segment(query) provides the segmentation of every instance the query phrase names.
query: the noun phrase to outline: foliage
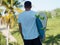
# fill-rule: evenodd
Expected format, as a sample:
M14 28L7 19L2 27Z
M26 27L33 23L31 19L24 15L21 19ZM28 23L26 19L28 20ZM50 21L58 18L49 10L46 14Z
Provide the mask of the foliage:
M44 40L43 45L60 45L60 19L56 18L54 19L48 18L47 24L46 37L45 42ZM23 45L23 42L20 34L18 28L18 26L17 26L11 30L13 30L14 31L11 31L12 35L18 40L16 41L20 41L18 43Z
M52 35L46 38L47 39L43 42L47 45L51 45L50 44L52 45L57 44L55 45L60 45L59 41L60 43L60 34L59 34L55 36Z
M56 18L60 18L60 8L58 8L54 10L56 13Z
M3 0L2 3L2 5L6 7L6 12L5 10L6 13L4 14L8 13L9 14L5 15L4 20L5 20L5 24L6 22L8 26L9 24L10 29L11 28L15 26L15 23L17 23L17 16L15 15L15 11L13 10L15 10L20 13L21 12L23 11L20 9L19 10L19 6L22 6L20 1L19 3L18 0ZM15 8L14 9L14 7L15 7ZM2 20L3 20L3 19L2 18Z
M2 14L0 12L0 17L2 17Z
M19 6L21 2L18 2L18 0L9 0L5 1L3 0L2 3L4 6L11 10L12 10L14 6L18 7L18 4Z
M20 45L18 43L14 42L9 42L9 45Z
M51 12L49 11L47 12L45 12L47 16L47 18L53 18L51 16Z
M6 39L2 34L0 31L0 45L6 45Z
M60 8L56 8L58 9L55 9L51 11L41 11L39 12L44 12L47 16L48 18L60 18ZM52 17L52 16L53 16L54 17Z

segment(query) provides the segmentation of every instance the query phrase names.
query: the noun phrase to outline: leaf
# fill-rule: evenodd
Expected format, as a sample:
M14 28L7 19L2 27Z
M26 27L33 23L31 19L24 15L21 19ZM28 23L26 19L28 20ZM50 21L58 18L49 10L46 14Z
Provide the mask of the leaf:
M8 2L2 1L2 6L3 4L6 8L10 8L7 6L9 6Z
M11 4L11 0L7 0L8 3Z
M13 5L14 6L15 5L16 6L20 4L20 2L16 1L15 1Z
M17 4L16 3L19 1L15 1L13 4L13 6Z
M44 20L44 17L40 16L39 18L42 20Z
M44 26L43 28L39 28L42 30L46 29Z
M35 14L36 18L39 18L41 16L36 14L36 16Z

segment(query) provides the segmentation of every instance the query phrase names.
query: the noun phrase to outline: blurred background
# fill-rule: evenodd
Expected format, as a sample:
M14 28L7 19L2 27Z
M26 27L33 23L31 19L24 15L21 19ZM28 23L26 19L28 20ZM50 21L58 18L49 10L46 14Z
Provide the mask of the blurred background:
M59 22L60 18L60 0L0 0L0 45L23 45L23 41L20 34L18 27L18 21L17 23L18 15L24 11L24 5L23 5L25 1L31 1L32 3L32 10L36 11L37 13L41 13L42 12L46 14L48 20L47 21L47 26L46 31L45 35L46 33L46 38L43 42L43 45L60 45L60 20Z

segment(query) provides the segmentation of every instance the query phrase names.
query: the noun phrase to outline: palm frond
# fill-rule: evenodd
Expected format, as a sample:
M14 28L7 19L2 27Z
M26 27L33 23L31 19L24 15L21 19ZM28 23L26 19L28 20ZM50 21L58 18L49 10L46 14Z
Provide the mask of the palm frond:
M4 1L2 1L2 5L3 5L8 8L8 3Z
M8 3L11 4L11 0L7 0Z
M14 6L19 7L17 6L21 4L21 3L17 1L15 1L13 5Z

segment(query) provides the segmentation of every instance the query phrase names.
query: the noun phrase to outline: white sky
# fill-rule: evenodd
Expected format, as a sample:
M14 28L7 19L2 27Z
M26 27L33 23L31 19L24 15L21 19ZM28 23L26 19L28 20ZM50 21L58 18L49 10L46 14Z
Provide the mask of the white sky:
M25 0L27 1L31 1L33 6L32 5L32 10L39 11L44 11L45 10L50 11L57 8L60 8L60 0Z

